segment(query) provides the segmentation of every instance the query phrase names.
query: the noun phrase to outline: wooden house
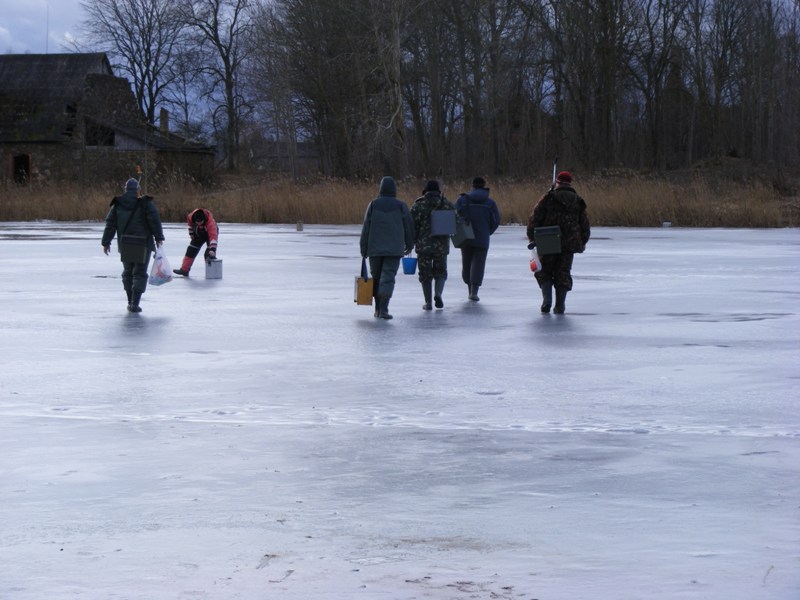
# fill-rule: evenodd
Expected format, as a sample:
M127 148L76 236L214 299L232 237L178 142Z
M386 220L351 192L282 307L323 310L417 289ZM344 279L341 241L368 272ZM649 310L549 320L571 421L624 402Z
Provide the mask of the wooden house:
M105 53L77 53L73 54L46 54L0 55L0 181L50 183L64 180L85 183L113 180L122 181L136 174L137 164L144 172L143 182L155 185L164 178L188 178L203 182L211 178L214 167L214 148L171 133L168 128L168 115L162 110L159 128L146 122L138 106L128 81L114 75Z

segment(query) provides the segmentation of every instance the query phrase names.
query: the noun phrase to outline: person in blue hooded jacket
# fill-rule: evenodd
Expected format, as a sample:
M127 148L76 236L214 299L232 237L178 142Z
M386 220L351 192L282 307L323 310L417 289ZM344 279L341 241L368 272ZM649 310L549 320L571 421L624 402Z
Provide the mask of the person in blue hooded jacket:
M456 210L461 218L468 220L472 226L474 234L474 239L465 241L460 248L462 257L462 279L468 287L468 299L474 301L479 301L478 290L483 282L486 261L490 244L490 237L496 230L500 223L500 214L496 203L490 196L485 180L481 177L476 177L473 181L473 189L467 194L461 194L456 203Z
M378 197L371 201L367 209L361 231L360 242L361 257L369 257L370 272L373 279L373 294L375 298L375 316L385 319L391 319L392 315L388 313L388 306L394 290L396 275L403 255L412 252L414 245L414 227L408 206L396 197L397 191L396 181L391 177L387 176L381 180Z

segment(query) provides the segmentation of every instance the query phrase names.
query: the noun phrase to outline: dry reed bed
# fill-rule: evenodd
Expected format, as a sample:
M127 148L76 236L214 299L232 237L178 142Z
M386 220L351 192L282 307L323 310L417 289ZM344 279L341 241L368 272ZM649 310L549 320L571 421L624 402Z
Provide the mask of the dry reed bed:
M576 181L576 189L587 201L592 224L600 226L656 227L667 221L678 227L798 227L798 202L788 202L763 183L711 183L699 178L682 184L661 179L630 178L624 179L590 178ZM198 206L210 208L220 222L261 223L353 224L361 222L367 205L378 192L378 182L349 182L332 180L303 185L281 179L259 185L226 190L210 191L187 185L175 185L154 194L164 222L182 222L187 212ZM68 184L49 188L38 186L0 188L0 221L103 221L112 196L120 191L111 187L90 189ZM491 185L491 194L498 203L504 223L526 223L536 201L549 186L546 182L498 182ZM410 180L399 183L398 196L411 205L424 186L424 181ZM460 192L469 190L468 182L449 182L443 185L445 196L454 201Z

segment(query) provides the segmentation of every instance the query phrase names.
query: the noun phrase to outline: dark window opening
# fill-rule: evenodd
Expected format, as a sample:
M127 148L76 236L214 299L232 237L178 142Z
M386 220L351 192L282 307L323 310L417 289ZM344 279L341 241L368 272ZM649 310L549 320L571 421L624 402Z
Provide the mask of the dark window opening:
M77 110L75 104L69 104L65 106L66 123L64 129L64 135L69 138L72 138L74 132L76 127L76 120Z
M85 146L114 146L115 138L115 133L113 129L87 121L85 125Z
M15 183L22 184L28 183L30 179L31 165L30 155L15 155L13 158L13 178Z

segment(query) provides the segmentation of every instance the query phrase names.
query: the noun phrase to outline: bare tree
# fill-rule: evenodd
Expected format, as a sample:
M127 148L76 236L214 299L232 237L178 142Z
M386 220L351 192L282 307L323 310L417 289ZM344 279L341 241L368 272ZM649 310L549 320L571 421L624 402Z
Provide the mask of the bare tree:
M757 6L750 0L398 0L271 0L270 25L262 31L252 60L261 76L248 79L248 93L264 107L264 120L287 142L298 128L317 143L322 171L338 176L373 175L376 171L433 175L444 169L451 177L477 173L524 175L557 152L565 164L591 169L615 166L674 168L739 148L755 160L798 160L797 105L800 7L797 0L767 0Z
M628 65L633 80L642 97L652 165L662 169L666 167L667 158L664 146L664 140L667 136L667 128L679 127L680 123L668 123L665 118L665 109L664 105L669 74L674 74L680 60L678 44L678 36L683 16L687 8L688 0L643 0L633 13L635 21L633 37L631 46L632 52Z
M252 0L183 0L181 4L183 19L192 30L199 48L208 50L201 67L209 82L208 99L214 104L213 111L216 125L222 128L226 165L230 171L238 168L240 124L242 116L248 108L239 79L248 51L248 39L252 26L249 10L253 4Z
M295 96L291 83L291 61L288 49L283 38L281 22L273 6L259 5L254 15L254 26L251 41L251 58L248 73L248 87L254 99L254 104L262 122L268 130L276 139L276 149L285 148L291 175L295 179L299 176L298 165L298 142L303 129Z
M209 122L208 107L203 100L206 92L202 69L203 53L189 43L182 45L171 65L172 73L172 82L169 87L165 89L163 97L164 102L176 116L173 121L175 130L190 139L212 139L213 131Z
M82 26L89 44L108 53L114 67L132 80L134 93L142 113L149 123L154 123L157 107L169 85L173 82L176 75L173 63L185 26L172 0L82 0L81 5L86 15Z

